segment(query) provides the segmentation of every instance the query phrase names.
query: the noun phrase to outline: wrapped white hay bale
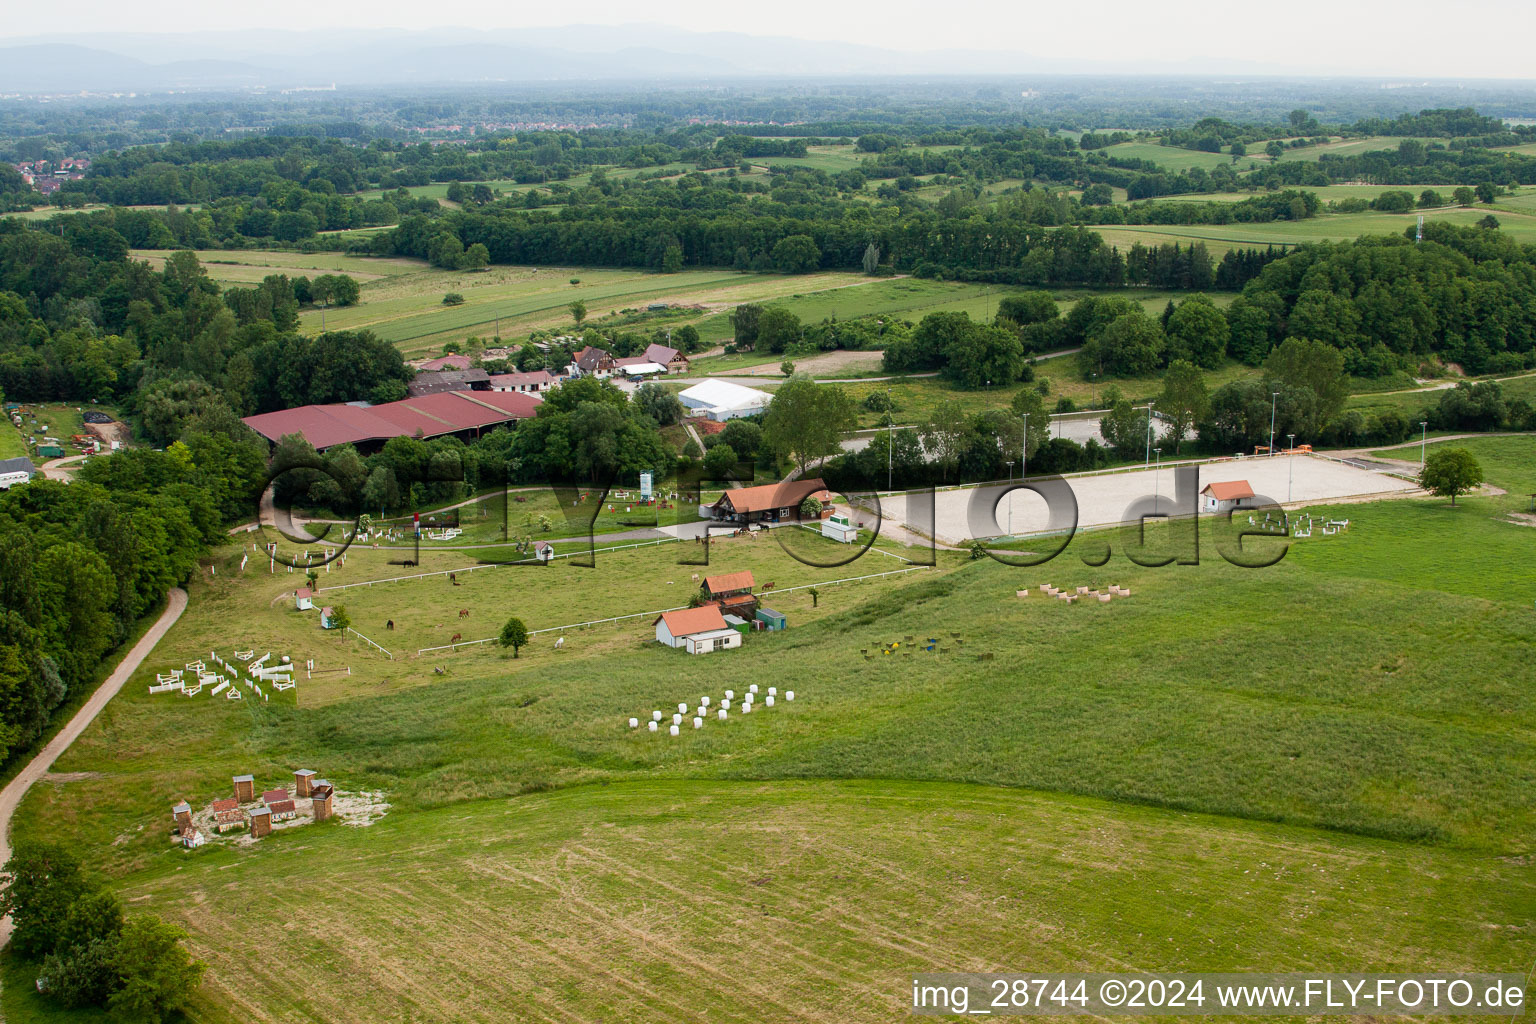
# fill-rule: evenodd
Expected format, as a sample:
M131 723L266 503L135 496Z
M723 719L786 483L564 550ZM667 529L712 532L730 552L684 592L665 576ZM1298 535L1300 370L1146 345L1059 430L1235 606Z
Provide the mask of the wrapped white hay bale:
M758 692L758 688L757 684L749 684L749 694L755 694Z
M695 712L698 717L703 717L707 712L707 706L700 704Z
M662 718L663 713L659 710L654 710L652 717L653 722L660 722Z
M702 727L703 723L703 719L700 717L696 717L692 719L693 728L698 729Z
M674 713L672 720L674 726L681 724L682 718L682 714L678 713Z
M769 695L765 701L766 706L773 707L775 703L775 695Z
M1107 593L1098 595L1098 599L1100 603L1109 603L1112 599L1113 595Z
M718 710L718 721L726 721L728 717L728 713L726 708L722 706Z
M634 729L638 727L638 719L634 717L630 717L628 721L629 728Z
M723 700L720 706L722 711L723 710L729 709L731 701L727 699Z
M678 705L678 713L686 713L688 709L688 705L684 702L680 702Z
M678 724L674 724L669 727L669 732L671 736L675 737L680 734L680 730Z
M769 686L768 691L768 695L771 697L777 695L777 691L776 687Z
M791 690L786 691L785 697L787 701L793 702L795 698L795 693Z
M650 731L654 733L658 731L658 724L654 719L648 723L649 732Z
M730 689L726 689L724 695L727 700L733 699L735 696L734 690Z
M710 703L710 697L706 695L701 697L700 702L700 706L707 708Z
M752 710L752 706L750 702L744 702L740 709L742 714L749 714Z

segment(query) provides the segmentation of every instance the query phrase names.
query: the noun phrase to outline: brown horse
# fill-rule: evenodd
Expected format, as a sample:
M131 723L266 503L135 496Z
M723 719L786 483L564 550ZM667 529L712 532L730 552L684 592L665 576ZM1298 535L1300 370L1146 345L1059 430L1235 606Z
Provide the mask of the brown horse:
M451 638L450 643L456 643L461 639L462 635L461 633L454 633Z
M458 616L461 618L468 617L470 613L468 609L464 608L459 610Z

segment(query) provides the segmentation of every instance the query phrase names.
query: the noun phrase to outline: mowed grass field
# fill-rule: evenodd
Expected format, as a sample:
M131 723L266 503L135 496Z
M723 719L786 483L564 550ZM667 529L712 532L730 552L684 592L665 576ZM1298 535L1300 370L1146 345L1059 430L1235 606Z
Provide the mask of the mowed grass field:
M199 250L194 252L210 278L225 286L247 286L258 283L268 275L281 274L293 277L345 272L363 284L401 275L420 273L427 268L426 262L396 257L357 257L334 253L304 253L279 250ZM131 250L132 258L148 260L158 271L173 250Z
M28 456L29 450L22 433L15 427L8 415L0 419L0 459L5 459Z
M1279 221L1263 224L1194 225L1108 225L1095 228L1107 242L1124 250L1137 241L1148 246L1170 243L1188 244L1196 240L1204 242L1213 255L1218 257L1231 249L1273 245L1293 246L1309 242L1350 240L1365 235L1399 235L1415 226L1420 213L1429 221L1444 221L1464 226L1473 226L1490 211L1477 208L1445 207L1406 214L1369 213L1324 215L1300 221ZM1496 211L1502 231L1522 242L1536 242L1536 215Z
M1242 172L1259 165L1261 159L1252 154L1241 158L1234 165L1228 153L1212 153L1162 145L1155 142L1126 142L1107 147L1099 151L1116 158L1152 161L1161 167L1172 172L1184 171L1199 167L1208 171L1218 166L1233 166L1235 170Z
M1367 415L1377 414L1389 408L1402 412L1416 425L1429 408L1436 406L1443 397L1445 388L1426 389L1352 395L1346 402L1346 408L1359 410ZM1490 378L1499 380L1506 401L1522 398L1528 401L1536 401L1536 372L1503 378Z
M704 1006L715 1019L887 1020L900 1011L910 971L946 969L1335 970L1526 970L1535 951L1536 884L1526 864L1536 835L1536 699L1529 665L1531 528L1503 521L1508 497L1348 504L1349 532L1299 541L1270 569L1234 568L1207 541L1200 566L1138 568L1119 555L1095 570L1074 555L1032 570L957 557L887 585L824 590L818 609L791 608L787 633L749 636L743 649L694 659L647 642L648 625L573 635L558 654L537 641L517 660L490 650L440 659L448 672L399 689L356 689L319 702L231 703L145 695L136 678L54 769L78 774L36 787L19 812L15 834L66 840L114 880L129 902L182 922L211 969L192 1016L198 1020L675 1020ZM217 844L189 855L169 845L170 803L217 797L239 771L276 783L297 766L315 767L345 791L384 790L392 810L371 828L303 827L244 849ZM439 579L375 588L354 621L468 606L474 623L530 608L644 599L682 568L669 561L619 563L541 586L517 583L514 569L481 569L458 589ZM192 606L151 661L168 663L273 614L268 597L290 581L221 565L192 583ZM627 730L624 721L749 682L796 689L798 700L671 737ZM1040 584L1126 584L1132 598L1074 607L1012 594ZM8 1020L37 1020L27 974L12 970L2 995ZM1536 457L1536 438L1488 439L1511 447L1488 465L1494 481ZM939 638L945 652L862 656L904 636ZM716 550L719 570L763 557L762 539ZM357 554L344 572L375 572L382 554Z

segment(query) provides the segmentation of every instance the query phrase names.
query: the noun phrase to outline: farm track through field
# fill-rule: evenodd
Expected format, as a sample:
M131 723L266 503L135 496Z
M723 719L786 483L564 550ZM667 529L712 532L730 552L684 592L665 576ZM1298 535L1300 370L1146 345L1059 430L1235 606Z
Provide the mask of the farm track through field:
M167 591L167 605L159 618L131 649L103 683L65 726L0 793L0 865L10 860L9 830L13 814L30 787L40 779L119 691L170 628L178 621L187 606L187 592L178 587ZM0 948L8 942L12 929L11 921L8 915L0 923Z

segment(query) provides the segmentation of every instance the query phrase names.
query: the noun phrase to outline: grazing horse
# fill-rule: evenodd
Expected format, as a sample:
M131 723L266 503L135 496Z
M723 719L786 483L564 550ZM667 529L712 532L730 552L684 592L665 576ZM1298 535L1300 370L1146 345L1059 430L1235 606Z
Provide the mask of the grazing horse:
M468 617L470 613L467 607L459 610L458 616L461 618Z
M775 586L775 582L768 582L760 588L761 591L766 593L768 591L772 590Z
M389 619L386 624L386 630L393 631L394 627L393 619Z
M462 635L461 633L454 633L451 638L450 643L456 643L461 639Z

